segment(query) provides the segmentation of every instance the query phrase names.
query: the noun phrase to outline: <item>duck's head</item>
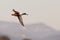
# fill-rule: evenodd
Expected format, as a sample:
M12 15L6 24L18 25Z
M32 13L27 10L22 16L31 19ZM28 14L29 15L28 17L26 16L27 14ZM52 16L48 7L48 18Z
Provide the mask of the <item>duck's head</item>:
M26 13L22 13L22 15L29 15Z

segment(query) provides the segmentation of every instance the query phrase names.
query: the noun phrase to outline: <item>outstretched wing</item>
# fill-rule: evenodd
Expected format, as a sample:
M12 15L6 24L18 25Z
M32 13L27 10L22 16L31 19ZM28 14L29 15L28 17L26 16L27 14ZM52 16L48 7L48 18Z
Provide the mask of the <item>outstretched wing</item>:
M19 22L20 22L23 27L24 25L23 21L22 16L18 16Z

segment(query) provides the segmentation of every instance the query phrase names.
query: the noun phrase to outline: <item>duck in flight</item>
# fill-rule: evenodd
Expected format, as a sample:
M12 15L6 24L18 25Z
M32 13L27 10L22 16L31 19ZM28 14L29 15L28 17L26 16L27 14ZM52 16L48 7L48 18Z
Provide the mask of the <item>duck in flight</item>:
M13 9L14 14L11 15L14 16L18 17L18 19L22 26L24 26L23 19L22 20L22 15L29 15L25 13L20 14L18 11L16 11Z

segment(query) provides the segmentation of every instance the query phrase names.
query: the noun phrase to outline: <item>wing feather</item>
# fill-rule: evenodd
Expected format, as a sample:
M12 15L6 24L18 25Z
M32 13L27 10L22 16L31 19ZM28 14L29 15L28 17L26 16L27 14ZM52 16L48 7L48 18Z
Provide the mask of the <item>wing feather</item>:
M22 16L18 16L19 22L20 22L23 27L24 25L23 21Z

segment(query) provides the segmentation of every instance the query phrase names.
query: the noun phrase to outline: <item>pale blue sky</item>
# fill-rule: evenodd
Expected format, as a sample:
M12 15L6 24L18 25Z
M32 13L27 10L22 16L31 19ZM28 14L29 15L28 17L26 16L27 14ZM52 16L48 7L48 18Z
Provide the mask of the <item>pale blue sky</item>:
M20 13L25 12L29 14L29 16L23 16L24 22L26 24L38 23L42 22L50 26L59 30L60 30L60 0L0 0L0 20L14 22L18 22L17 18L16 17L12 17L11 15L12 13L12 9L17 9L15 10L22 12Z

